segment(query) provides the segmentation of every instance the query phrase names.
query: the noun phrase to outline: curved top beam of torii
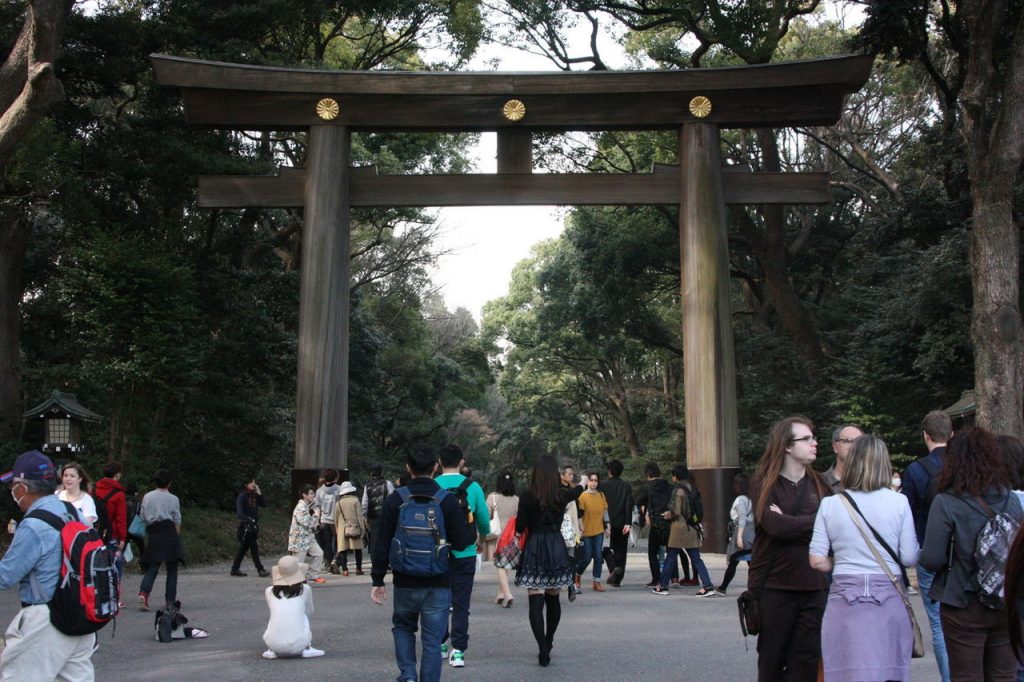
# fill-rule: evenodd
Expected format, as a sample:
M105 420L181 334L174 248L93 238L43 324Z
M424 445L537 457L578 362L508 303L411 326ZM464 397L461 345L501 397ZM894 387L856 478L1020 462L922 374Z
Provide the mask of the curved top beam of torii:
M218 128L292 130L328 123L359 130L472 131L517 128L535 131L641 129L666 129L699 120L723 127L783 127L801 125L832 125L839 119L844 96L861 88L870 74L871 56L848 56L761 65L667 71L485 72L324 71L233 64L154 54L151 58L159 85L181 88L188 122ZM337 117L326 120L317 113L317 104L328 97L338 104ZM525 116L515 121L503 113L509 100L519 100L525 109ZM693 99L700 97L710 100L710 112L702 117L694 114Z

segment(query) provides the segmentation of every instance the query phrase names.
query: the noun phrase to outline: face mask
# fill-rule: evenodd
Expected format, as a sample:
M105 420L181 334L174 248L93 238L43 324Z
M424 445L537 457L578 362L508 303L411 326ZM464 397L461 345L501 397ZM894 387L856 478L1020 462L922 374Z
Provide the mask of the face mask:
M19 498L14 491L15 485L11 490L11 494L12 498L18 506L20 509L20 500L24 498L24 495Z

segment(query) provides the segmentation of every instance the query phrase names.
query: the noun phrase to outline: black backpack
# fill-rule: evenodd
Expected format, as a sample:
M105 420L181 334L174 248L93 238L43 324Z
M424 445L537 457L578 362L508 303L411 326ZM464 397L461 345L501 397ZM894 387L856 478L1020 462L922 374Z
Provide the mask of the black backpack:
M107 510L107 504L112 497L119 493L124 494L124 490L115 488L106 496L100 499L96 507L97 519L93 526L101 538L105 542L109 542L112 538L112 527Z
M367 519L373 519L379 517L384 502L387 496L387 481L384 479L372 479L365 485L365 489L367 497Z
M460 484L454 488L447 488L457 500L466 518L467 525L471 531L474 543L477 538L477 532L474 515L468 499L468 490L473 481L467 477Z
M698 488L691 483L683 487L687 497L690 512L686 520L687 524L692 527L697 527L701 524L704 514L704 509L701 494Z

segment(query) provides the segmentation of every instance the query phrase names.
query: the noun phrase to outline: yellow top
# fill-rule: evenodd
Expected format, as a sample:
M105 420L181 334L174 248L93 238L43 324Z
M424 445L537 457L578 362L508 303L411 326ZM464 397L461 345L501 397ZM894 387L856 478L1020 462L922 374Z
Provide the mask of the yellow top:
M607 501L603 493L585 491L579 497L577 501L579 508L583 513L582 522L582 536L591 537L604 532L604 515L608 508Z

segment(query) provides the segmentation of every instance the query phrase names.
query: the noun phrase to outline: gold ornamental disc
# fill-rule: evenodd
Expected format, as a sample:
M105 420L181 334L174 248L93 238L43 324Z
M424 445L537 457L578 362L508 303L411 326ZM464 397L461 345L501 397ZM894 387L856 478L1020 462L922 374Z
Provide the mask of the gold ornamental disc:
M689 110L692 115L698 118L705 118L712 112L712 104L710 99L704 96L696 96L689 101Z
M316 114L323 120L328 121L333 120L338 117L340 110L339 104L334 99L328 98L323 98L316 103Z
M505 103L502 109L502 114L507 120L514 121L520 121L526 116L526 107L522 101L515 99L511 99Z

